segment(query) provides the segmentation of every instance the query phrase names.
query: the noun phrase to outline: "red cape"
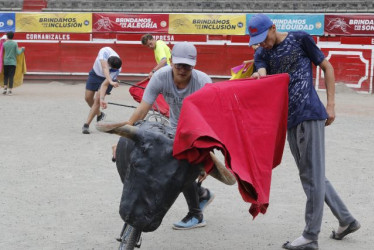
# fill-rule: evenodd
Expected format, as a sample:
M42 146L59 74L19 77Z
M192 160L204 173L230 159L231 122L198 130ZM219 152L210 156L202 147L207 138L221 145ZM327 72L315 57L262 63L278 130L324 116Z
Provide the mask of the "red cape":
M252 79L241 79L205 85L203 88L184 99L176 133L173 150L174 157L178 159L185 159L192 163L204 163L206 172L210 171L213 164L208 152L215 148L221 150L225 157L226 167L234 173L238 182L238 187L244 201L253 203L249 211L255 218L259 212L265 213L268 206L271 180L272 169L280 164L284 148L287 128L288 98L288 92L289 74L280 74L265 77L258 80Z
M134 100L140 103L142 99L145 89L151 79L147 78L139 82L134 86L130 87L129 91L132 96ZM152 109L158 112L167 117L169 117L169 106L165 100L162 94L159 94L157 98L153 104Z

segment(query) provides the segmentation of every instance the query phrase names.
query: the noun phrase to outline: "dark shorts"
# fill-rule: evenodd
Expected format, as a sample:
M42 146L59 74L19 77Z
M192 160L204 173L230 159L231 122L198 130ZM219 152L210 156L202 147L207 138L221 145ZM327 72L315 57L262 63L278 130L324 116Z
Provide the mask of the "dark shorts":
M106 78L104 77L98 76L92 69L89 73L89 75L86 84L86 89L89 90L94 91L98 91L102 83L103 83ZM106 94L109 95L113 87L110 83L107 89Z

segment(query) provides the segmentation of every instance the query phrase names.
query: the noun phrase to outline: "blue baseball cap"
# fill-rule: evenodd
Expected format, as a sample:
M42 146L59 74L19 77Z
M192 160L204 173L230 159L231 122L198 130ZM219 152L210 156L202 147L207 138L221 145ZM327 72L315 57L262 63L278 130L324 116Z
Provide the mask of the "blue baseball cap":
M248 29L250 37L249 45L259 44L265 40L268 33L269 28L273 25L273 23L270 19L270 18L263 14L257 14L253 16L252 16L248 24Z

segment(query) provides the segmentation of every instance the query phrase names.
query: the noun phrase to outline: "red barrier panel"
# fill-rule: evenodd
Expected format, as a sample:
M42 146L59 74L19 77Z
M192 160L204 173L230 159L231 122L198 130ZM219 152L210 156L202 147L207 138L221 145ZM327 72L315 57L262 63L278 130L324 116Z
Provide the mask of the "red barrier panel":
M101 44L92 43L88 46L84 43L65 43L63 42L59 44L60 58L56 59L61 62L60 72L86 72L88 73L91 69L99 51L103 47L108 46L112 47L113 44L107 44L99 43Z
M342 37L341 39L341 43L344 44L351 44L374 45L374 37Z
M87 72L91 69L94 61L100 48L107 46L111 47L119 54L123 61L122 73L147 74L155 65L154 52L140 44L122 43L98 43L93 42L87 43L63 42L44 42L32 43L21 41L18 45L26 47L26 60L28 72L46 72L77 73ZM207 45L195 44L198 51L198 56L196 68L205 72L210 75L229 76L231 67L242 63L242 61L253 58L253 51L250 47L246 46L212 45L206 44ZM168 44L171 48L174 44Z
M55 72L61 69L60 42L44 42L32 43L18 42L19 47L25 47L26 63L28 73L29 72Z
M344 83L355 90L368 93L372 93L372 89L371 86L373 81L373 77L372 72L370 69L372 66L372 50L370 49L344 48L336 48L332 49L322 49L325 54L327 58L334 68L335 78L336 83ZM325 89L324 79L321 72L317 72L319 76L317 83L317 89Z
M18 42L19 46L26 46L26 56L27 72L40 72L60 74L88 73L92 66L99 50L105 46L110 46L119 54L123 61L122 74L136 75L141 74L147 74L156 65L155 61L153 51L141 45L140 41L97 42L53 41L27 41L23 40ZM373 93L373 50L372 45L368 45L348 44L348 39L343 39L347 44L332 42L321 42L322 50L334 67L336 79L337 83L346 83L350 87L356 90L369 93ZM231 68L242 63L244 60L253 59L253 49L246 44L240 43L235 44L229 41L227 43L199 42L194 42L198 52L196 69L203 71L212 76L220 76L229 77ZM324 79L322 73L319 68L319 72L313 69L313 75L316 79L316 85L317 89L324 89ZM167 42L171 49L175 42ZM365 38L366 42L371 42L371 40ZM359 38L360 42L364 38Z

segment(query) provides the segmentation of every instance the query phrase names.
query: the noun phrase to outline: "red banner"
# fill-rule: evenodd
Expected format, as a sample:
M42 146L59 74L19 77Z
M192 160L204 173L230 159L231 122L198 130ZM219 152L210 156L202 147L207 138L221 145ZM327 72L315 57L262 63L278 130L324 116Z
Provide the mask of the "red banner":
M374 36L374 15L325 15L325 33L337 35L369 35Z
M153 33L168 33L169 19L169 14L132 14L110 13L93 13L93 23L92 32L122 32Z
M60 41L89 41L92 39L91 38L90 34L86 33L17 33L17 40L39 40Z

